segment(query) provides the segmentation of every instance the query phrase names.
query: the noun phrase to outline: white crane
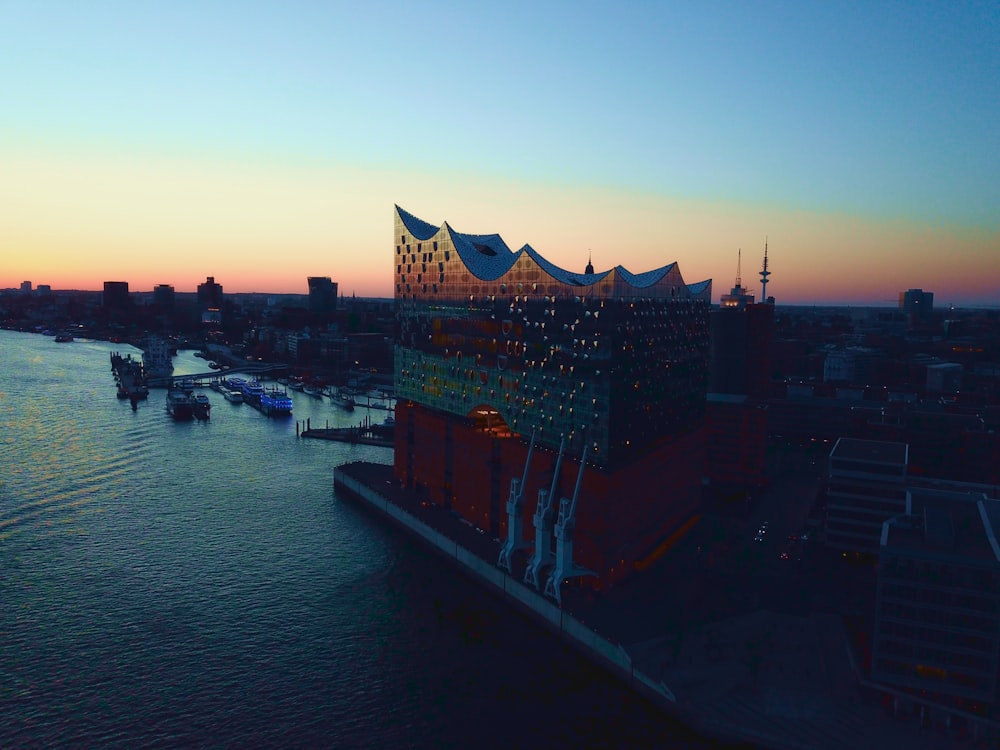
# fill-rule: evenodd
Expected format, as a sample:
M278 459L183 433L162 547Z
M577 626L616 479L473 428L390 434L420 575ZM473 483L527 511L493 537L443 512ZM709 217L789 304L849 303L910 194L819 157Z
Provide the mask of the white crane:
M497 565L512 575L512 557L514 552L528 546L528 542L523 539L523 520L522 515L524 487L526 486L531 459L535 442L535 433L533 430L522 479L512 478L509 496L506 506L508 516L507 539L500 551Z
M571 500L563 497L560 502L559 515L555 525L556 548L555 565L550 574L545 585L544 594L553 598L561 605L561 583L569 577L596 576L594 572L576 565L573 560L573 540L575 528L575 514L580 489L586 464L586 458L588 447L584 439L584 446L580 461L580 467L577 480Z
M551 497L555 494L565 445L565 435L561 441L553 478L551 489L547 490L543 488L539 490L536 508L533 519L533 524L535 528L535 550L525 569L524 582L533 586L537 590L541 590L540 579L539 575L543 566L551 563L551 538L553 519L551 504Z

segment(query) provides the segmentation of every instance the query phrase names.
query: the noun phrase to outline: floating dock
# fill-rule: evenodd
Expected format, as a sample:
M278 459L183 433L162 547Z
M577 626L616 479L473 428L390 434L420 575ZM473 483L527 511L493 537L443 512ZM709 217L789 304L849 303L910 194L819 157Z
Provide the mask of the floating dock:
M371 424L370 419L366 417L358 426L342 428L312 428L309 418L305 421L300 431L297 423L297 434L301 437L328 440L355 444L394 447L393 428Z

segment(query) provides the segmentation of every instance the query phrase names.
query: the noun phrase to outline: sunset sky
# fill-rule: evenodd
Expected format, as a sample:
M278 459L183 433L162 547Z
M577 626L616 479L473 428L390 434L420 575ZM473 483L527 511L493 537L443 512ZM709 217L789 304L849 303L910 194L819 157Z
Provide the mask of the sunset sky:
M514 250L527 243L564 268L582 270L590 252L598 272L619 264L637 273L677 260L688 283L713 278L715 300L733 284L741 247L743 283L755 290L766 237L773 274L768 290L781 304L895 304L898 291L917 286L935 292L935 305L1000 305L1000 4L993 2L472 3L292 2L65 2L0 0L0 290L28 280L56 288L100 289L104 280L126 280L134 292L165 284L190 292L210 274L228 291L306 292L306 276L332 276L346 295L392 296L394 203L424 220L472 233L499 233Z

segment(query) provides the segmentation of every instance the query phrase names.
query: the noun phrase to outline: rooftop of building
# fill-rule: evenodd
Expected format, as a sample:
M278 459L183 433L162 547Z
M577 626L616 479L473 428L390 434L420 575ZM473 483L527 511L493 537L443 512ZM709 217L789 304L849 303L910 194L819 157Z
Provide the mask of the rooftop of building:
M414 216L397 205L395 209L400 220L410 234L418 241L427 241L442 232L446 233L468 270L482 281L495 281L512 269L522 256L527 256L540 268L555 280L567 285L588 287L596 284L610 275L615 276L631 287L641 289L653 286L673 272L678 272L676 262L642 273L634 273L620 265L608 270L594 273L578 273L565 270L547 260L527 243L517 252L512 251L499 234L470 234L456 231L445 221L439 228ZM711 279L686 285L688 292L693 296L710 294Z
M943 491L927 489L909 489L907 495L908 514L885 521L880 546L891 551L913 553L928 557L945 557L958 562L964 559L971 563L985 563L1000 566L1000 547L997 542L996 530L1000 530L1000 501L987 499L984 493Z
M908 447L905 443L848 438L839 438L831 453L831 458L872 463L900 465L907 462Z

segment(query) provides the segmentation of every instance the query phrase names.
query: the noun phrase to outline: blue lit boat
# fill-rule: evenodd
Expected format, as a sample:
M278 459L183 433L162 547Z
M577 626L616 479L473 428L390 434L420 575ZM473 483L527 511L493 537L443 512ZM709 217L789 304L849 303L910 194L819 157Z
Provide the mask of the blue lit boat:
M292 400L285 392L275 389L263 391L263 393L260 398L260 406L262 411L268 416L289 416L292 414L293 404Z
M264 389L256 379L243 382L241 388L244 402L254 405L260 404L265 393Z

